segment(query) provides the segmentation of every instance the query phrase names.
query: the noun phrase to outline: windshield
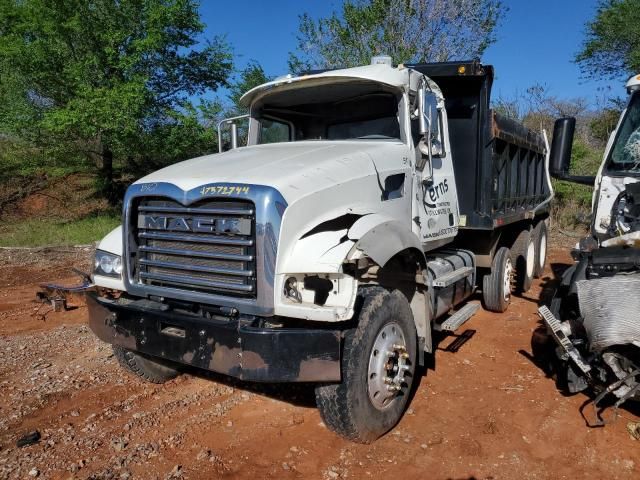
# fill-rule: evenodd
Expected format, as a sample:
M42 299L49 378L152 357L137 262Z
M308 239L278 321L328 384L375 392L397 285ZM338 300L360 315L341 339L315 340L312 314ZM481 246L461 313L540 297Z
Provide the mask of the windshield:
M636 174L640 174L640 94L635 93L629 104L624 118L617 134L608 165L608 171L622 171Z
M310 140L401 140L401 132L398 111L400 96L398 92L390 91L378 83L367 81L349 81L342 83L317 85L292 89L273 93L265 97L252 108L252 115L258 123L257 137L254 143L269 143Z

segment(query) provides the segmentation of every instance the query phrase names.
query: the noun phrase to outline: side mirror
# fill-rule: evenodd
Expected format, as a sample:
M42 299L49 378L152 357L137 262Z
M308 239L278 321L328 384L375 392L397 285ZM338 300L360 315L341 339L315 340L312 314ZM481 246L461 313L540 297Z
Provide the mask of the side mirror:
M418 91L418 106L419 128L420 134L422 138L418 146L421 153L421 158L417 163L416 167L422 171L427 167L427 172L423 174L423 183L431 183L433 178L433 156L443 156L443 146L441 137L439 115L436 95L430 91L423 85Z
M432 139L440 139L440 131L438 117L438 107L436 95L422 86L418 92L419 125L420 134L427 137L429 132Z
M247 114L229 118L223 120L218 123L218 140L219 152L222 153L223 151L223 138L222 131L224 126L228 126L230 129L230 149L234 149L238 148L238 130L237 121L248 117L250 115Z
M553 135L550 157L550 173L555 177L563 177L568 175L570 164L573 140L575 131L576 119L572 117L567 117L555 120Z
M577 176L569 175L571 156L576 123L575 117L567 117L556 120L554 126L554 130L550 156L550 162L549 169L552 176L557 179L587 185L593 185L595 182L595 177L591 176Z

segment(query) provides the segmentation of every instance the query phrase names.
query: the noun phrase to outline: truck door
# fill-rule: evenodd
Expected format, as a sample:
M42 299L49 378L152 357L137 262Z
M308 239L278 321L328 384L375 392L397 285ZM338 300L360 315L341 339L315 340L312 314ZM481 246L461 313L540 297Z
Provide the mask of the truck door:
M427 116L428 132L424 135L419 134L420 128L411 129L421 138L416 139L416 162L414 208L413 218L419 232L419 236L426 250L434 248L451 240L458 233L459 215L456 186L450 145L448 135L447 120L443 99L438 97L432 92L424 93L423 114Z

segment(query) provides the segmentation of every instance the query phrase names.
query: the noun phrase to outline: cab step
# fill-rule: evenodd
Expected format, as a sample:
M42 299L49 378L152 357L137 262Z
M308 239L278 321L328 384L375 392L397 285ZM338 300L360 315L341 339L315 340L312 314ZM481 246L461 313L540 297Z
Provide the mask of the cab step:
M475 314L480 307L480 303L469 303L454 313L442 323L435 323L433 328L437 331L441 331L454 332Z
M463 267L456 270L452 271L433 280L433 286L436 288L445 288L467 277L471 276L474 270L474 267Z
M557 344L563 349L566 354L584 374L589 374L591 367L584 359L577 349L562 330L561 323L545 305L537 309L540 316L550 331Z

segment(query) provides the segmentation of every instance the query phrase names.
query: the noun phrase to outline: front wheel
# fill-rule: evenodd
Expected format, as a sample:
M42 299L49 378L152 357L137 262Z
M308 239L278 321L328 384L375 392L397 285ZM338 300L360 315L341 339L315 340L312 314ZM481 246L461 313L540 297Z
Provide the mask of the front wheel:
M145 355L124 348L113 344L113 349L114 355L122 367L139 377L148 382L160 384L172 379L179 375L179 371L167 364L159 360L155 360Z
M323 385L316 388L316 402L323 420L327 427L347 439L361 443L370 443L394 427L402 417L410 395L416 374L417 338L413 317L406 297L398 289L390 292L380 287L365 287L361 292L363 303L358 318L358 325L345 333L342 361L342 382L338 384Z

